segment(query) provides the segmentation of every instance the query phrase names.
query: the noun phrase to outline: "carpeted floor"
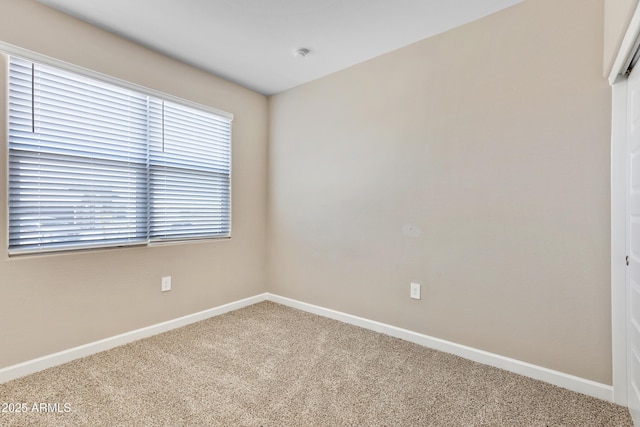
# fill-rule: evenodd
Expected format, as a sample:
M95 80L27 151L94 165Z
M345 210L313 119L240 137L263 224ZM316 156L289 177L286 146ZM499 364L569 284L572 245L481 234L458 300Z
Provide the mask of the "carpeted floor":
M5 411L0 413L0 425L5 426L218 426L612 426L633 426L627 409L603 401L363 329L268 302L252 306L76 361L0 385L0 401ZM16 414L16 403L28 411Z

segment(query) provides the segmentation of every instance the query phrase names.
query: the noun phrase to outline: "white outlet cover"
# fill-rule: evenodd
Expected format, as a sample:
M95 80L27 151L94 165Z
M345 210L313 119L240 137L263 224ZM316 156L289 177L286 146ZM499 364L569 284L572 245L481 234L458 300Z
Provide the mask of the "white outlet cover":
M170 291L171 289L171 276L164 276L166 277L162 277L161 291L163 292Z
M410 286L410 298L415 299L421 299L421 285L417 283L411 283Z

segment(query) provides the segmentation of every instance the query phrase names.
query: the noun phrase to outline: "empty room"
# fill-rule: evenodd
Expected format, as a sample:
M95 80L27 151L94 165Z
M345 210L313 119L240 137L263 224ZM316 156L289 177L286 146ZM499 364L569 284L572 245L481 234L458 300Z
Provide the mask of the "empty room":
M640 426L640 130L640 8L637 0L86 0L0 0L0 426L218 425L223 426Z

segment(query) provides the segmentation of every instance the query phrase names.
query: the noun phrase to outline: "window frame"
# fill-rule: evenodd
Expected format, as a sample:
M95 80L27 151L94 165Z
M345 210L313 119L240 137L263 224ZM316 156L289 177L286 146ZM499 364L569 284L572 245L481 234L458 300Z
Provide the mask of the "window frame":
M0 41L0 53L5 59L4 82L5 92L5 117L6 129L5 136L6 146L4 150L6 154L6 174L5 197L6 220L5 227L6 233L5 246L10 257L38 254L73 252L83 251L81 252L110 248L137 247L149 247L231 239L233 223L233 125L234 115L228 112L179 97L80 66L72 64L15 46ZM9 174L9 105L7 97L9 96L9 60L10 56L45 65L132 91L164 101L176 104L220 117L229 121L229 192L228 196L229 204L228 210L229 214L228 220L229 228L228 235L220 236L200 236L161 240L152 239L149 235L147 241L135 242L128 244L102 244L96 243L83 247L57 247L21 250L9 250L9 188L11 184ZM151 191L151 187L147 187L147 194Z

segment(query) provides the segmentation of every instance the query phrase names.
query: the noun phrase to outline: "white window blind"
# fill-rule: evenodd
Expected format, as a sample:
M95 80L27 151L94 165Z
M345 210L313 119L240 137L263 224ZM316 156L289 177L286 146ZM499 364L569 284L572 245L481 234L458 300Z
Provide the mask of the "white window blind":
M230 149L231 127L230 119L45 65L35 63L11 56L9 66L9 254L139 244L155 241L226 237L230 235Z
M183 106L164 102L160 107L160 113L154 108L153 120L163 117L163 126L153 126L159 129L164 128L164 137L158 132L152 132L150 158L151 240L156 240L210 236L228 235L230 227L230 151L229 147L230 131L228 120Z

